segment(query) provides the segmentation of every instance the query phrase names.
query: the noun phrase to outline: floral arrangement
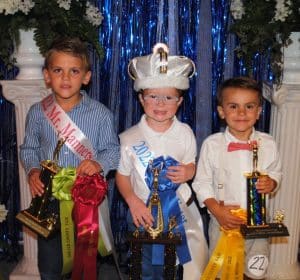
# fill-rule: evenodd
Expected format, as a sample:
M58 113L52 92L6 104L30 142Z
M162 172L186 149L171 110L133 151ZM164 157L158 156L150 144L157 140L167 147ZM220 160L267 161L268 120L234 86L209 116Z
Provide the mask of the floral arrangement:
M18 46L20 38L19 33L19 29L34 29L34 38L39 48L42 55L44 55L52 43L54 39L60 36L78 37L91 45L99 56L102 57L102 49L99 40L99 27L103 19L102 15L98 8L86 0L6 0L0 2L0 59L7 65L12 64L11 54L15 46Z
M269 57L275 84L280 85L282 79L283 63L283 47L287 46L292 42L289 38L292 31L300 31L300 1L296 0L232 0L230 8L233 19L233 23L230 27L231 31L236 34L239 40L239 44L236 50L237 57L243 59L247 70L250 76L252 76L253 60L257 54L264 56Z

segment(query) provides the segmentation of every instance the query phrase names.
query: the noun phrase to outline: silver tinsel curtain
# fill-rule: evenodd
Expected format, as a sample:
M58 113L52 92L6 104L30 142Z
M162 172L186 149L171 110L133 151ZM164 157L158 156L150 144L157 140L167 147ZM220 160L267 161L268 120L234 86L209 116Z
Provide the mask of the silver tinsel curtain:
M192 58L195 62L197 70L191 82L191 88L185 95L185 101L178 115L181 120L189 124L195 132L199 149L204 138L213 132L220 131L220 126L216 111L216 91L219 84L225 79L233 76L246 75L243 63L235 58L233 50L236 45L236 38L227 31L231 20L229 13L229 0L213 0L209 1L193 0L133 0L129 1L121 0L94 0L104 15L104 20L99 34L99 38L105 50L105 58L100 62L92 53L93 63L93 75L89 93L92 97L102 102L113 111L118 133L137 123L142 113L141 109L133 89L132 82L127 75L127 65L130 59L136 56L149 54L155 42L164 42L169 45L171 54L181 54ZM0 93L0 203L4 203L10 212L6 221L0 224L0 253L3 258L16 256L18 248L17 242L20 238L20 228L14 218L19 208L19 192L17 162L17 153L14 110L13 105L6 101ZM112 175L111 182L110 199L112 222L117 248L121 250L126 230L126 224L125 219L127 208L114 186ZM267 58L256 57L254 73L258 80L272 80ZM258 126L261 130L268 131L269 106L266 102L264 106L264 114ZM14 79L17 70L5 71L4 79Z

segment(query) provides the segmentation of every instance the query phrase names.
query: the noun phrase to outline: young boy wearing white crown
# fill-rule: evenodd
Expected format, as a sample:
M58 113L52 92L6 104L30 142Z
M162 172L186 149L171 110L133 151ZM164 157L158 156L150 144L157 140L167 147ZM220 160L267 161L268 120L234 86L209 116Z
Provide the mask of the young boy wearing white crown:
M159 185L158 190L161 202L164 219L164 230L166 230L170 216L176 216L177 228L181 229L182 243L176 247L177 259L183 266L183 279L198 280L207 262L207 246L203 231L203 227L201 217L195 204L191 199L192 191L186 182L192 179L195 173L196 143L194 135L190 127L177 119L175 115L183 100L183 90L189 89L189 79L195 70L194 63L186 57L180 56L168 56L168 47L160 43L154 46L153 53L147 56L137 57L131 60L129 64L129 74L134 81L134 89L138 92L138 96L145 113L138 124L120 134L121 150L121 159L116 178L118 188L129 207L130 212L128 216L129 229L142 228L148 230L156 225L156 217L147 206L153 190L153 168L158 168L159 172L158 181ZM164 279L163 272L163 253L154 245L143 245L142 279Z

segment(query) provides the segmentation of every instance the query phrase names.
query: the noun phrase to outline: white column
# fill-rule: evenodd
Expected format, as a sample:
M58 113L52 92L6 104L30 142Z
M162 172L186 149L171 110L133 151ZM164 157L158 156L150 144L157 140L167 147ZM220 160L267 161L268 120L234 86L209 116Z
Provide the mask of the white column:
M285 212L285 218L284 222L288 228L290 236L286 238L272 238L269 273L269 279L279 279L300 280L300 267L297 258L299 242L300 224L300 177L299 173L300 161L300 147L299 143L300 137L300 43L299 45L300 32L296 32L292 34L293 44L285 50L283 84L280 89L274 91L272 95L271 134L276 138L281 156L283 169L283 178L281 187L271 203L271 213L282 208Z
M32 104L39 101L48 94L48 93L43 80L15 80L11 81L0 81L3 88L3 93L4 97L15 105L16 119L17 140L18 150L24 139L25 125L25 120L27 112ZM24 253L23 257L10 276L10 280L16 280L20 279L25 280L35 280L40 279L37 264L37 248L36 235L23 226L23 231ZM31 201L31 195L30 193L26 175L24 169L21 164L20 160L18 160L19 171L20 193L21 202L20 203L21 209L28 208Z

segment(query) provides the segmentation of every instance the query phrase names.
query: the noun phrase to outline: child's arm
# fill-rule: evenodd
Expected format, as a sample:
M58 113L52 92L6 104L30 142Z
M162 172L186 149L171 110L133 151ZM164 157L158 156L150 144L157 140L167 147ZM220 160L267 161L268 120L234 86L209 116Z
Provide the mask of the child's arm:
M116 174L116 183L121 194L125 200L129 207L135 226L137 227L141 226L146 227L147 225L152 226L154 221L153 216L152 216L150 211L143 201L135 194L131 186L130 177L128 176L123 175L118 172Z
M77 174L80 175L88 175L90 176L94 174L98 173L102 171L102 167L101 166L98 162L91 160L83 160L78 166L76 170Z
M43 194L44 190L44 186L39 177L41 171L40 167L41 145L40 141L41 131L42 126L40 122L41 117L41 113L39 109L39 105L35 104L30 108L26 117L25 128L25 135L23 143L20 147L20 159L23 165L25 172L27 176L29 186L32 197L39 196Z
M32 197L35 197L36 195L40 196L43 194L44 190L44 184L41 182L40 177L41 170L37 168L32 168L34 169L31 169L28 175L28 181Z
M221 227L227 230L238 228L240 225L244 223L244 221L240 218L233 215L232 216L231 210L237 209L240 207L236 205L221 205L213 198L209 198L204 201L204 203L213 216L214 215Z
M183 156L180 161L179 165L173 166L168 167L167 175L166 177L172 181L174 183L179 184L184 183L190 180L194 177L196 169L195 162L196 154L197 152L196 139L193 132L192 131L189 126L185 125L184 130L181 132L184 133L185 137L184 145L177 148L182 149Z
M194 163L190 163L188 164L181 164L177 166L170 166L168 169L167 175L166 177L172 181L174 183L175 183L179 184L184 183L190 180L194 177L195 173L195 165Z
M267 155L265 159L263 156L263 160L261 170L263 173L268 175L262 175L260 176L256 185L258 192L261 193L267 194L276 192L280 186L280 184L282 177L282 168L280 156L279 152L278 152L276 143L273 138L269 136L264 142L264 154Z
M116 170L118 168L120 157L120 147L118 138L114 124L114 117L111 111L105 110L102 115L101 121L98 127L96 128L99 132L99 137L97 147L94 147L96 151L95 160L101 167L105 176L112 170Z
M268 194L272 192L276 189L277 185L277 182L273 179L268 176L263 175L265 176L260 176L256 184L256 187L259 193Z

